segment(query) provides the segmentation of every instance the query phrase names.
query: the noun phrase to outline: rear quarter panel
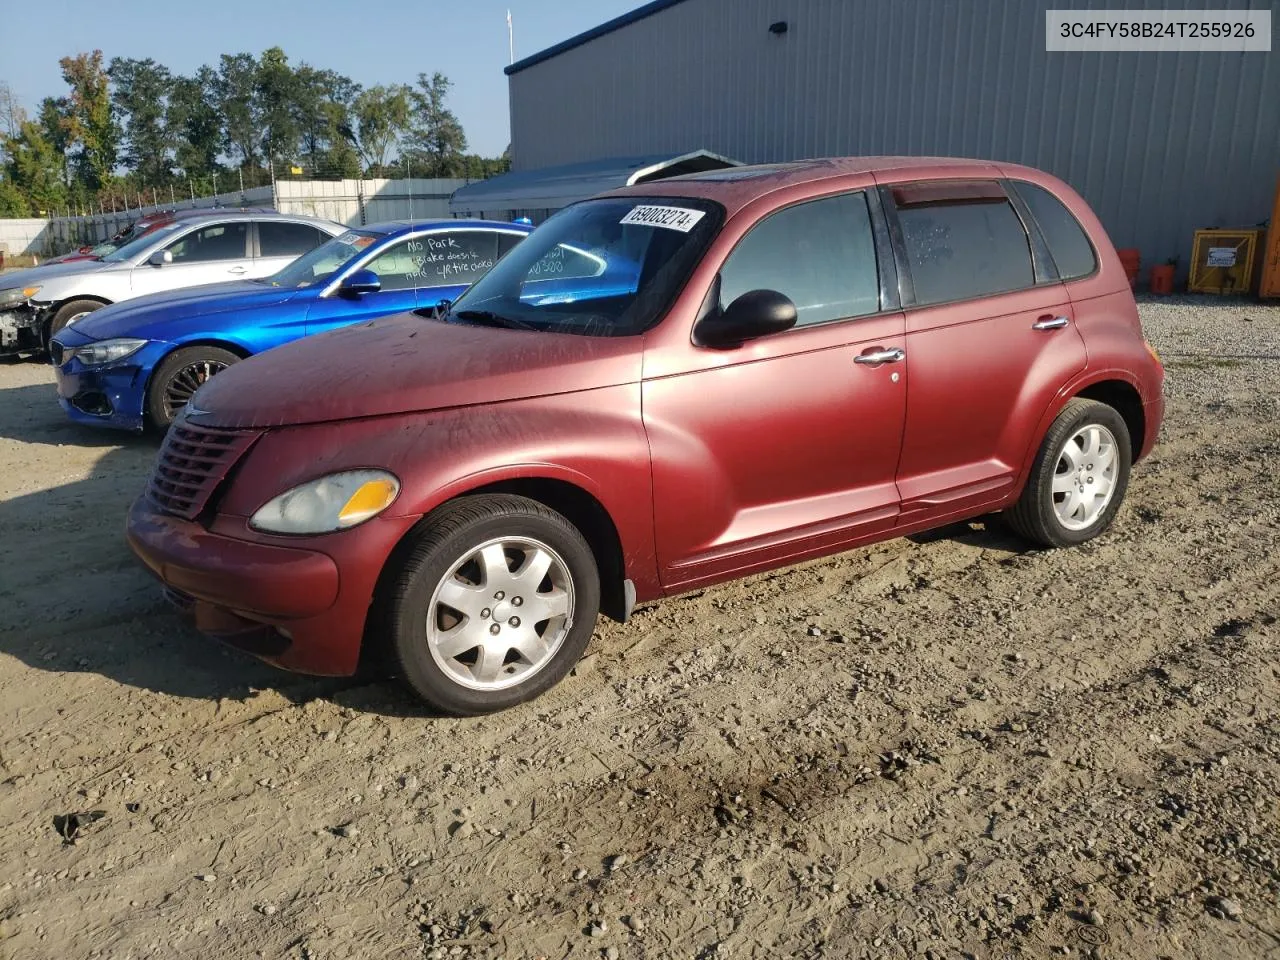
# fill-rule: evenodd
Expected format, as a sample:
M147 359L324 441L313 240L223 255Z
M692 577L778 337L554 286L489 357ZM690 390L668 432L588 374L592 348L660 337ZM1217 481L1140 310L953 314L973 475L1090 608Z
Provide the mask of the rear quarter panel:
M1134 295L1109 235L1086 201L1065 182L1035 169L1013 165L1001 165L1004 176L1037 184L1053 192L1068 208L1088 234L1099 262L1094 274L1064 283L1072 307L1074 323L1086 346L1087 368L1064 385L1043 415L1033 442L1024 460L1024 473L1029 471L1041 438L1067 401L1092 385L1110 380L1126 382L1136 390L1147 410L1158 409L1163 387L1163 370L1147 351ZM1149 423L1144 450L1134 450L1135 458L1148 452L1156 434Z

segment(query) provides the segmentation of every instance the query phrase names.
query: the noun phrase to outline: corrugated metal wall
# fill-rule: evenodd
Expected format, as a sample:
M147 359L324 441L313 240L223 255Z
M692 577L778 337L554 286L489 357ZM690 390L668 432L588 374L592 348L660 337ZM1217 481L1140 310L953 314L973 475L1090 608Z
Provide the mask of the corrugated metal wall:
M1022 162L1050 171L1073 184L1097 210L1117 246L1139 246L1145 266L1178 255L1184 273L1195 227L1248 226L1267 218L1280 164L1280 42L1268 53L1046 53L1044 9L1120 6L1116 1L1035 3L1024 0L687 0L510 76L513 165L521 170L594 158L704 148L747 162L858 154L952 155ZM1129 8L1176 9L1206 6L1269 9L1270 2L1229 0L1126 0ZM781 19L789 24L785 35L771 35L767 26Z

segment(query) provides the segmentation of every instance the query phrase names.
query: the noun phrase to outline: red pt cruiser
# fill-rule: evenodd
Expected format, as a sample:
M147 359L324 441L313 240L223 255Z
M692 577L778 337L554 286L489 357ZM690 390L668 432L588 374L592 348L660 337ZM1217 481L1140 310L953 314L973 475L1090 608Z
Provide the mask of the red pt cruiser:
M1025 166L944 159L859 158L734 168L624 189L560 210L453 304L299 341L238 364L205 385L167 436L151 481L127 520L131 547L205 629L286 668L329 675L354 672L363 642L386 645L408 685L436 708L464 715L500 709L536 696L565 676L586 647L599 612L624 621L637 603L998 510L1034 543L1076 545L1105 531L1122 503L1132 464L1150 451L1162 419L1162 366L1143 338L1127 278L1099 220L1063 182Z

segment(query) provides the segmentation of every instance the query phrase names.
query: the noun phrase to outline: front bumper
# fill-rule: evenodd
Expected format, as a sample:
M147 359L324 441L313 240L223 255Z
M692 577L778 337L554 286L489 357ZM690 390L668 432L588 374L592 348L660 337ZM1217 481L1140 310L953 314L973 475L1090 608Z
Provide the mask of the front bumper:
M218 518L212 528L163 513L144 495L134 502L127 519L127 542L146 567L165 584L168 596L193 615L197 628L278 666L304 673L339 676L355 673L376 582L391 551L417 518L375 519L350 530L321 537L300 539L298 546L261 542L236 536L234 532L249 532L243 518Z
M154 368L175 345L161 341L152 341L130 357L114 365L89 367L75 357L58 364L59 354L56 343L53 350L59 402L70 419L79 423L136 431L141 431L145 425L146 391ZM67 343L78 347L81 343Z
M43 350L45 345L41 336L42 322L42 312L27 304L0 310L0 355L37 352Z

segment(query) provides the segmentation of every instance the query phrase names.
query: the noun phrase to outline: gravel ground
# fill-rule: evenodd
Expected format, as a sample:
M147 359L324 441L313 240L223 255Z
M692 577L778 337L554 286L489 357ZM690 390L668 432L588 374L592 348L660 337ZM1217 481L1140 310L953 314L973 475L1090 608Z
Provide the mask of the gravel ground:
M539 702L487 719L426 717L395 685L370 680L324 681L282 674L200 638L169 611L121 542L121 516L148 472L155 444L82 431L63 421L41 365L0 364L0 842L0 957L538 958L973 957L1219 958L1280 956L1280 554L1280 308L1210 298L1143 302L1144 326L1169 366L1167 429L1154 455L1136 470L1126 506L1109 534L1075 551L1031 552L998 524L961 524L648 607L627 627L604 622L577 673Z

